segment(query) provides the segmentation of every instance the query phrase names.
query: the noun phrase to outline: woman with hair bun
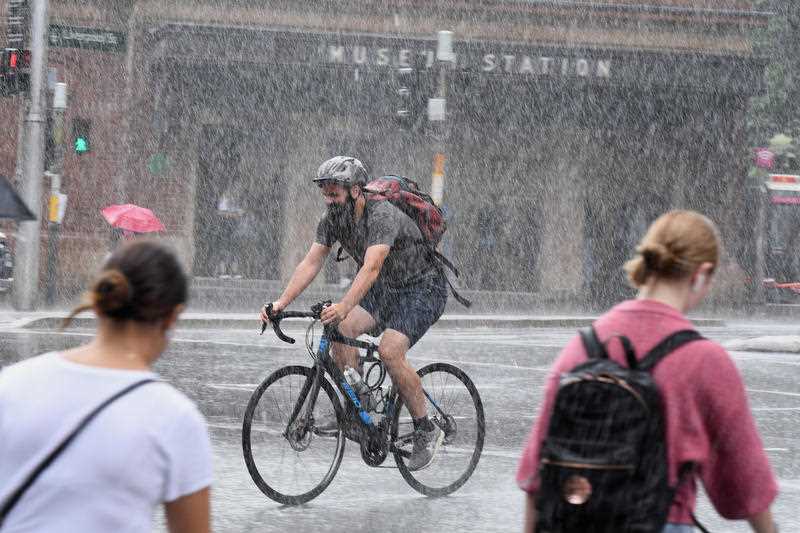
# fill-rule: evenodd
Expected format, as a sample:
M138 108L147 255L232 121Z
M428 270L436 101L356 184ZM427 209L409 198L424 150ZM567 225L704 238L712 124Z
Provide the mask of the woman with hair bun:
M663 401L669 485L677 488L663 533L687 533L694 530L692 515L696 504L697 478L701 481L714 507L724 518L747 520L754 532L775 533L770 507L777 494L778 488L749 408L743 382L729 354L718 343L702 338L685 344L671 352L651 372ZM636 249L636 256L624 265L630 281L638 290L637 298L618 304L595 321L593 326L599 340L604 343L609 357L626 367L622 343L606 341L621 335L629 339L639 360L661 341L677 331L695 329L684 314L699 305L709 292L714 272L719 264L721 243L716 227L707 217L693 211L675 210L662 215L650 227ZM586 362L587 354L580 337L576 336L566 345L553 365L546 384L544 402L518 466L517 484L527 493L525 531L534 531L536 520L536 497L540 487L539 468L542 443L546 435L561 375ZM678 483L681 465L694 464L693 474Z
M201 533L210 531L209 491L212 478L210 439L204 419L193 402L155 374L151 368L168 345L168 337L187 301L187 278L173 253L151 240L126 243L109 257L82 305L75 309L65 323L81 311L92 309L98 317L97 333L89 343L69 350L44 354L7 367L0 372L0 510L27 484L27 488L4 516L1 532L150 532L155 507L162 503L170 533ZM83 428L32 483L25 483L49 455L79 427ZM122 391L126 391L89 418L93 410Z

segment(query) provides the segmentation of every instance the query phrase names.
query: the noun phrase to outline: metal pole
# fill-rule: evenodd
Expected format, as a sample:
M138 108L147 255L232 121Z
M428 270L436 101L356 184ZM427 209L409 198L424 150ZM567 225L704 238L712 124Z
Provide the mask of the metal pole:
M37 221L21 222L17 236L14 284L14 307L19 310L34 310L38 302L40 229L42 180L43 174L43 145L45 117L42 112L42 105L44 94L44 71L47 59L47 43L46 39L47 25L48 0L31 0L31 63L30 86L30 106L24 125L26 130L23 163L23 180L20 185L21 196L36 217Z
M446 104L448 76L448 72L455 62L455 57L452 47L452 41L453 31L438 31L437 38L436 67L437 71L437 92L436 97L429 100L428 105L428 117L433 127L434 145L433 167L431 189L431 196L437 206L441 205L443 201L446 155L445 155L448 131L446 119Z
M133 115L135 108L133 93L134 89L135 48L137 44L138 12L139 2L132 2L128 19L127 32L127 45L125 61L125 111L122 117L121 137L120 144L122 152L121 157L125 164L123 170L115 173L112 202L122 204L127 203L127 185L132 179L134 165L131 164L132 156L131 142L132 138L130 125L134 122Z
M51 181L51 190L48 213L48 243L46 287L46 305L51 305L55 302L56 290L56 280L58 268L58 249L59 233L61 221L59 213L61 209L60 203L62 202L61 193L64 152L64 117L67 100L66 83L56 83L53 99L53 107L52 111L53 121L53 155L50 167L46 173Z
M767 195L763 185L755 189L757 216L756 220L755 241L755 263L754 274L755 280L754 303L758 311L764 311L766 303L764 283L766 272L764 242L765 240L764 235L766 231L766 213L767 205L766 201Z

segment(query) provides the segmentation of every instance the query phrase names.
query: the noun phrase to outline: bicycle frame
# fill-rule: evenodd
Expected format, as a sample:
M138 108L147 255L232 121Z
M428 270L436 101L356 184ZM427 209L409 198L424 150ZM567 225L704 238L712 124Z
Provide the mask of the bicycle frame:
M453 445L458 453L439 455L440 467L420 475L415 472L429 466L430 462L420 469L412 467L419 431L396 385L383 387L387 369L376 353L378 345L344 336L334 325L325 325L317 346L313 346L313 335L307 334L307 349L314 362L309 366L290 365L275 371L258 386L251 397L244 415L242 441L245 462L253 480L265 495L279 503L293 505L304 503L318 496L330 484L340 465L347 439L359 444L362 459L370 467L380 467L391 453L400 474L413 489L427 496L443 496L457 490L468 480L477 466L484 443L485 421L482 403L475 385L462 370L448 363L431 363L418 370L417 374L430 385L431 391L421 388L427 402L428 419L442 431L437 434L437 447ZM308 466L307 474L285 476L283 454L275 467L270 456L254 455L252 430L255 424L267 426L262 436L277 446L288 444L298 455L309 449L315 436L324 439L317 448L323 455L309 453L309 464L319 465L319 469ZM365 362L374 363L364 377L369 393L376 401L361 403L361 398L337 365L332 354L332 342L358 349L359 366ZM272 304L265 304L262 334L269 324L279 339L290 344L297 342L281 331L280 322L287 318L310 318L318 322L329 301L313 304L310 311L272 311ZM334 427L315 420L314 413L318 401L325 412L331 406L335 411L336 423ZM290 461L289 470L307 470L304 460ZM283 400L267 396L264 415L257 413L265 394L279 394ZM457 389L458 403L451 402L450 388ZM330 450L332 462L325 460L326 450ZM374 370L380 371L377 380L371 378ZM435 447L429 461L437 457ZM287 404L286 396L295 399Z
M384 438L385 428L377 426L372 418L361 403L356 392L346 380L343 372L339 369L331 355L332 343L339 343L366 350L367 354L363 361L378 361L373 354L378 350L378 346L372 343L349 338L341 334L335 326L325 325L319 344L314 364L315 372L312 378L307 380L300 393L296 404L287 424L287 434L299 415L309 393L311 395L304 414L305 419L309 419L312 415L322 382L325 378L326 373L331 376L335 385L344 398L348 398L355 409L359 417L350 417L351 420L357 418L360 423L355 427L359 427L370 441ZM396 392L389 399L385 411L385 420L389 420L394 408Z

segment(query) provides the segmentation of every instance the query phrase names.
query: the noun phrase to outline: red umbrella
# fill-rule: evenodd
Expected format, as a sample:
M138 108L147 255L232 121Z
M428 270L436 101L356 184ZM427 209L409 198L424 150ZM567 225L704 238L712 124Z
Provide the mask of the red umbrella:
M164 231L166 229L156 216L148 209L131 204L123 204L121 205L112 205L102 209L102 214L111 226L139 233L144 233L160 231Z

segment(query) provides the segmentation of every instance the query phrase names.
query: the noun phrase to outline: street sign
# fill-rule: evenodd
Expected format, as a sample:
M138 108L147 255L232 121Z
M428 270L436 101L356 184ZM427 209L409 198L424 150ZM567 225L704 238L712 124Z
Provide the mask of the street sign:
M56 25L49 25L49 45L55 47L78 48L82 49L115 52L124 52L126 49L126 37L124 33L115 31L91 28Z
M28 28L28 14L29 12L27 0L7 0L7 18L6 33L7 37L6 46L12 48L23 49L25 46Z
M59 192L54 192L50 195L48 214L48 221L53 223L62 224L65 213L68 197L67 195Z

